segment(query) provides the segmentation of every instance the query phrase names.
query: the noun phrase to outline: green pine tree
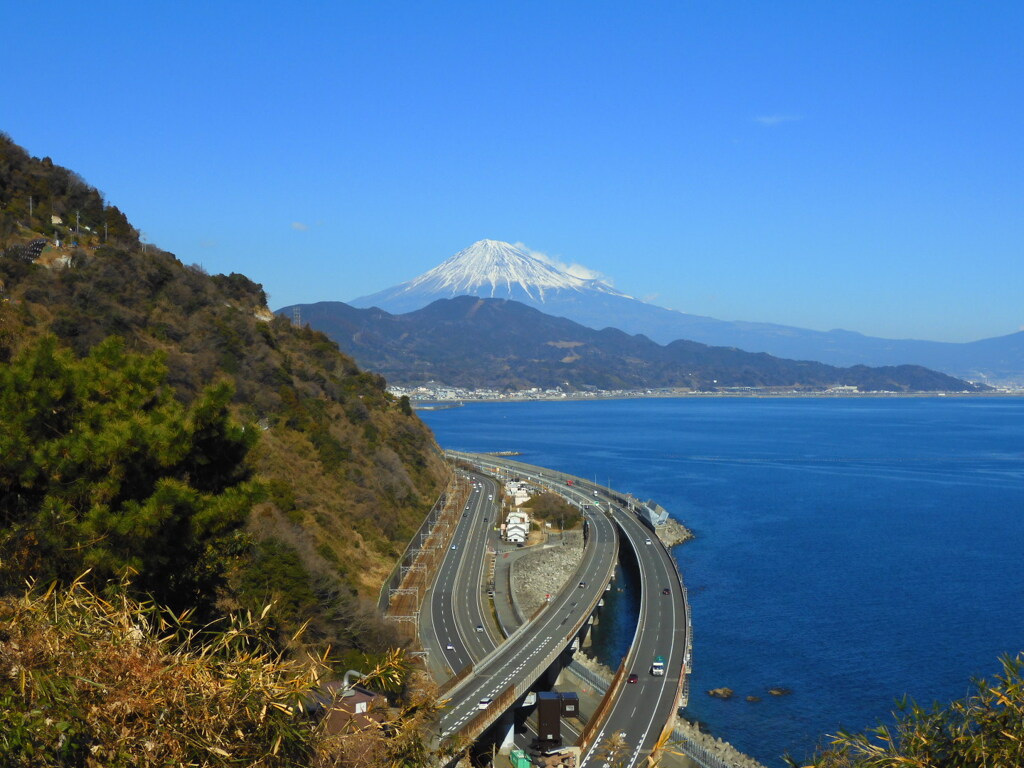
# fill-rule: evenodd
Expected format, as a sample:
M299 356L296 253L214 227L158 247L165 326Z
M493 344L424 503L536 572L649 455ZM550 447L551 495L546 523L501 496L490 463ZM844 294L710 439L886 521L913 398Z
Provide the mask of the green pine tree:
M0 371L0 554L0 589L18 588L27 579L70 581L88 568L95 584L131 574L135 587L172 606L204 604L220 575L217 552L243 521L260 488L251 480L244 460L258 433L233 421L228 408L232 392L226 383L209 388L187 408L173 395L162 356L130 354L120 339L107 339L82 360L60 347L52 336L31 345Z

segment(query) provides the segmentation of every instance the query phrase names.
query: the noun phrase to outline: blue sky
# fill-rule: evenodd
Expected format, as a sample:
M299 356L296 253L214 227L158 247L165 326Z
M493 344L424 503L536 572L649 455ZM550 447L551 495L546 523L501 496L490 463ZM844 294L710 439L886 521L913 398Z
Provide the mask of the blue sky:
M266 286L272 305L355 298L416 276L479 238L510 240L605 275L617 288L667 307L723 319L774 322L818 329L844 328L879 336L961 341L1015 332L1024 322L1024 2L318 3L22 3L0 9L5 41L0 55L7 86L0 107L0 127L31 152L77 170L125 212L151 241L212 272L243 272Z

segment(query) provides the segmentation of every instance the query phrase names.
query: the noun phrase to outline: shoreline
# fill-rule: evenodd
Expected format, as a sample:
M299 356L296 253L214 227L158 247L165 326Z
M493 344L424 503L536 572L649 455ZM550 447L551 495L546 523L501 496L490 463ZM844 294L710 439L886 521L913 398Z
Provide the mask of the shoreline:
M830 392L702 392L680 391L649 393L629 392L596 394L576 393L557 395L534 394L526 395L512 394L491 396L464 395L450 398L410 398L414 410L437 410L479 403L585 402L593 401L659 399L830 399L913 399L1016 398L1024 397L1024 390L990 392L882 392L844 393Z

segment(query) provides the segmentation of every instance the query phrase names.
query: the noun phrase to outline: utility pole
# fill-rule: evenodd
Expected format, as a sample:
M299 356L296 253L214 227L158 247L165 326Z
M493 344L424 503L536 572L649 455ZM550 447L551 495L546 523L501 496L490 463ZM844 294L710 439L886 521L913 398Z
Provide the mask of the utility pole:
M31 220L33 216L33 198L30 194L29 199L29 214L30 212L29 221L29 225L31 228Z

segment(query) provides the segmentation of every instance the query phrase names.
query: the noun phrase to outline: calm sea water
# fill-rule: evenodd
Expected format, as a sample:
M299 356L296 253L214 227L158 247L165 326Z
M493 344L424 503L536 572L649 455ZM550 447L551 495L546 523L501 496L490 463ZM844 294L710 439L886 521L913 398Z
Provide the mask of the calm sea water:
M971 678L996 673L1000 655L1024 650L1024 399L914 399L695 399L466 405L457 409L421 413L443 446L473 451L519 450L523 461L565 470L659 502L698 534L698 539L674 550L691 595L694 626L694 664L689 712L736 746L774 767L783 753L806 757L825 734L844 728L859 730L886 720L903 693L922 703L947 702L968 692ZM603 652L614 657L633 635L626 625L605 638ZM736 692L731 701L712 699L704 691L725 685ZM766 691L775 685L792 689L790 696L770 697Z

